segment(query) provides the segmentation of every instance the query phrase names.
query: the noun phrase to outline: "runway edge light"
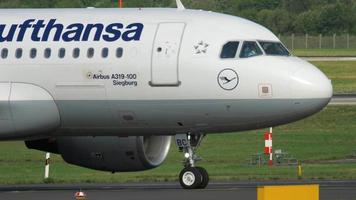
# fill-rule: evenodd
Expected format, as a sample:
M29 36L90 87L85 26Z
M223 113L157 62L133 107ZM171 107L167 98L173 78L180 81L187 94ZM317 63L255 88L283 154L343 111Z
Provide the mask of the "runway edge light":
M287 185L285 186L262 186L257 188L257 200L287 200L285 199L292 200L319 200L319 185Z
M78 200L86 200L86 194L84 192L80 191L78 192L76 192L75 195L75 199Z

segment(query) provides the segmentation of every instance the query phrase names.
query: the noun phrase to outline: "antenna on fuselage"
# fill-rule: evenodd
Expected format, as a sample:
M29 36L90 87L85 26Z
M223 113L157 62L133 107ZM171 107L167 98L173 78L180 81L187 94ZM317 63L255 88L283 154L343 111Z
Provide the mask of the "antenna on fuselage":
M176 2L178 10L184 10L185 8L181 1L182 0L176 0Z

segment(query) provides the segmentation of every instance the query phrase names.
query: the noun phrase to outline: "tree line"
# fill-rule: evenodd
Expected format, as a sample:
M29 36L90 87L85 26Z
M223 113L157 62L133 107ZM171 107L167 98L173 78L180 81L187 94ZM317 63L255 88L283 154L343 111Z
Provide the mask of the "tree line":
M187 8L208 10L226 13L246 18L261 24L267 27L277 34L289 34L293 33L300 34L304 33L313 34L343 34L345 33L356 34L356 0L305 0L301 1L293 0L181 0ZM94 7L117 7L117 0L0 0L0 8L49 8ZM124 0L124 7L175 7L175 0Z

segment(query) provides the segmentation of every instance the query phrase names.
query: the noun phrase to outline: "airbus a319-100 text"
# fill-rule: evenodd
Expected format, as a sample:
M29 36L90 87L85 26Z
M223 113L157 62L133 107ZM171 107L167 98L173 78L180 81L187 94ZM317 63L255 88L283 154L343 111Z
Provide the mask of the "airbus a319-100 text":
M114 172L140 171L158 167L165 159L170 148L172 135L186 159L179 178L181 185L187 189L206 188L209 178L206 169L196 166L197 156L195 152L205 135L272 127L296 121L316 113L325 107L332 97L332 82L316 67L292 55L274 34L262 26L248 20L233 16L211 12L185 9L178 0L179 9L151 8L109 9L0 9L0 140L24 140L28 148L60 154L66 162L91 169Z

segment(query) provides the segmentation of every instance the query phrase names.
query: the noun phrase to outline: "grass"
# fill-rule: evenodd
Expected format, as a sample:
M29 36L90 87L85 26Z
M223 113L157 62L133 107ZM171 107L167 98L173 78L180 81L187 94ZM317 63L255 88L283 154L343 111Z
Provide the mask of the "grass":
M334 91L334 93L349 93L356 92L356 61L344 61L340 62L311 62L315 65L320 69L332 80Z
M340 106L331 106L314 116L290 125L274 128L274 149L281 149L288 152L304 163L304 178L309 179L356 179L356 163L342 164L305 164L310 162L340 159L346 158L356 150L356 133L354 135L356 114L356 107ZM209 135L204 142L198 154L206 159L199 164L208 170L213 180L297 180L297 170L295 166L288 167L269 167L247 166L246 161L253 154L263 151L264 142L263 137L264 130L260 130L233 134ZM122 173L113 174L86 169L67 164L57 155L52 155L51 170L51 182L61 183L96 182L130 182L153 181L175 181L182 167L181 162L182 156L173 145L166 161L161 167L146 172ZM44 163L44 153L25 149L23 142L1 142L0 147L0 183L4 184L25 183L43 183Z
M294 49L292 52L294 55L302 57L333 57L352 56L356 56L356 49Z

